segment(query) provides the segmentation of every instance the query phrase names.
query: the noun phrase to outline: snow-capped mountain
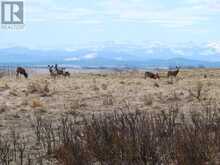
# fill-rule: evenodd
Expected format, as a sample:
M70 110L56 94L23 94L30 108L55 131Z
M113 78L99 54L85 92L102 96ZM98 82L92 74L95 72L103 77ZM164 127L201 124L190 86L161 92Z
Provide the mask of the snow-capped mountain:
M210 43L197 45L192 43L181 44L171 45L167 45L158 43L154 44L153 43L133 44L119 44L111 43L81 48L79 49L76 48L72 49L71 48L62 50L63 49L52 49L48 50L34 49L23 48L19 47L3 48L0 49L0 63L19 63L42 64L56 63L69 64L83 66L112 66L149 67L161 67L174 65L191 66L195 66L220 67L220 43L214 42Z

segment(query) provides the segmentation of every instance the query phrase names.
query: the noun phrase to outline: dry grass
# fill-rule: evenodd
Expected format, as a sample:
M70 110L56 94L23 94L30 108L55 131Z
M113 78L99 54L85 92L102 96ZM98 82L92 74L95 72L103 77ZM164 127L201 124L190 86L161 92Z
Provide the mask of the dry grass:
M34 108L43 107L43 103L38 99L34 98L36 99L31 100L31 107Z
M57 129L49 124L50 128L42 126L46 131L39 132L42 136L39 140L46 144L44 146L46 151L50 153L54 153L56 158L60 164L66 165L83 164L103 164L177 164L184 164L189 165L194 164L198 165L205 164L219 164L219 154L220 150L219 146L220 142L219 140L220 136L219 132L220 126L218 122L220 115L220 113L214 109L210 109L205 113L200 110L193 112L188 116L180 112L178 106L171 106L169 112L161 111L152 114L137 111L135 112L126 112L126 110L121 113L117 112L109 114L94 116L90 119L85 118L81 127L77 127L76 121L68 118L63 118ZM54 137L59 137L56 141ZM47 136L48 132L51 136Z
M42 82L43 81L39 82L30 82L27 87L27 94L31 93L29 94L37 93L42 95L43 96L48 96L50 91L49 86L49 84L47 80L44 81Z
M153 103L153 99L152 95L144 95L144 104L147 105L152 105Z
M220 99L220 70L202 69L204 70L185 70L181 71L177 78L167 79L165 71L160 73L162 79L158 80L144 79L143 72L139 71L92 73L71 73L71 77L67 79L59 78L55 80L50 78L49 74L32 75L29 80L23 79L13 79L6 76L0 78L0 135L7 137L11 137L10 131L12 128L18 130L19 134L29 140L24 151L31 154L24 154L25 163L28 164L28 159L33 164L50 162L54 165L59 163L54 160L51 154L55 154L57 159L66 165L73 164L89 164L88 162L98 162L102 164L149 164L209 164L216 160L219 153L219 148L215 148L220 144L216 137L219 137L218 122ZM6 141L2 140L0 147L0 152L2 146L13 149L12 140ZM7 161L3 156L5 151L0 156L0 164ZM39 116L43 119L35 119L35 116ZM173 121L176 114L177 116L174 125ZM68 120L64 120L63 116L67 116ZM146 148L141 148L140 141L141 143ZM149 135L146 130L153 133ZM123 113L129 111L129 115ZM174 110L178 108L178 113ZM91 142L87 137L91 137ZM147 143L144 139L149 139Z

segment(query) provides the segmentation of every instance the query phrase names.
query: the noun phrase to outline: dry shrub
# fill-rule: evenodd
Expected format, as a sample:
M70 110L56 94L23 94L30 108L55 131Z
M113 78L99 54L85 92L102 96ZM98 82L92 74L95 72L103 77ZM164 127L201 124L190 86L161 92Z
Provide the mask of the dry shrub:
M196 86L194 90L194 92L191 90L189 90L190 95L193 97L194 97L200 101L201 101L202 94L203 86L202 82L197 82Z
M154 82L153 86L159 88L161 86L156 82Z
M93 83L91 87L93 91L94 90L95 91L99 91L99 87L97 85L96 79L93 79Z
M107 90L108 86L107 84L102 84L101 86L103 90Z
M87 106L85 103L84 104L82 99L75 99L71 101L70 106L70 110L73 111L77 110L83 107Z
M123 85L126 84L125 81L120 81L119 83Z
M42 96L49 96L50 94L49 85L48 81L43 81L45 82L32 82L28 84L27 88L27 92L33 94L33 93L37 93L41 95Z
M5 104L1 104L0 107L0 114L8 111L9 109L9 107Z
M113 105L114 103L114 97L110 94L106 94L108 95L103 95L103 105Z
M149 106L153 104L153 98L151 94L147 95L144 95L143 102L144 100L144 105Z
M59 165L89 165L94 164L109 165L114 164L131 165L144 165L170 164L191 165L220 164L220 111L218 107L208 105L202 109L200 107L188 114L180 113L178 103L169 107L169 109L153 113L138 111L119 111L111 113L105 113L95 114L91 116L74 117L66 116L62 118L54 123L52 121L38 117L36 121L33 125L39 146L41 147L41 154L34 159L37 159L52 156L59 161ZM12 160L19 160L19 164L28 164L28 158L27 153L29 152L24 141L17 140L17 136L13 134L13 141L8 140L9 139L6 135L3 141L0 137L0 164L10 165Z
M19 95L17 90L15 89L11 89L9 93L10 95L14 96L18 96Z
M164 111L158 112L160 113L150 114L141 112L129 113L120 113L106 114L98 116L94 116L90 119L86 119L84 125L80 130L76 130L77 127L71 128L75 124L71 122L61 128L66 129L61 131L64 132L66 139L60 146L59 151L56 155L61 164L69 165L80 164L91 164L91 162L104 165L111 164L172 164L172 163L189 165L193 164L197 165L210 163L217 164L218 153L220 152L219 142L220 135L219 131L220 123L217 122L220 118L219 112L215 111L210 114L211 110L206 113L200 112L196 112L187 116L179 112L178 105L170 106L169 112ZM67 130L72 130L72 132L67 132Z
M0 163L1 165L5 165L18 164L23 165L25 164L30 165L30 164L26 158L27 158L26 156L28 155L27 148L27 143L25 139L20 136L12 130L10 133L10 136L4 137L6 136L0 136Z
M89 154L82 145L81 147L82 143L78 142L76 138L76 141L72 142L71 141L71 145L68 144L59 146L59 148L55 150L55 157L61 165L85 165L89 164Z
M77 100L73 100L70 104L70 106L71 110L75 110L80 108L81 107L80 104L81 106L80 101L79 99L75 99Z
M34 108L43 107L43 103L38 99L34 99L32 100L31 101L31 107Z
M40 84L39 84L35 82L36 83L32 82L28 84L27 89L28 93L33 93L38 92L40 88Z
M166 99L169 101L180 101L181 100L176 91L173 91L171 95L172 96L170 96Z
M28 104L28 99L25 98L25 99L21 101L20 105L23 106L27 106Z
M160 93L156 93L154 94L161 103L166 103L166 100L162 92L158 92Z
M167 82L169 85L173 85L174 83L174 78L172 77L170 77Z
M10 88L6 82L3 86L0 86L0 91L4 91L10 89Z
M9 85L6 83L5 82L4 89L10 89Z

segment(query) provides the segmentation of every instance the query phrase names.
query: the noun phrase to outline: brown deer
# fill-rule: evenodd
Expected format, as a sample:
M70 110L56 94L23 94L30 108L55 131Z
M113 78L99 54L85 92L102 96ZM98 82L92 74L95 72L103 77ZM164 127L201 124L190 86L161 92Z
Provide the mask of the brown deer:
M160 77L158 73L155 74L151 72L145 72L145 79L148 77L152 79L160 79Z
M55 67L52 65L48 65L49 70L50 74L51 77L55 79L57 77L57 73L55 72L53 68Z
M167 76L168 78L172 76L175 77L176 77L179 72L180 67L177 67L176 65L176 70L174 71L168 71Z
M21 67L17 67L16 72L16 76L18 79L19 75L22 75L26 78L28 78L28 75L25 69Z

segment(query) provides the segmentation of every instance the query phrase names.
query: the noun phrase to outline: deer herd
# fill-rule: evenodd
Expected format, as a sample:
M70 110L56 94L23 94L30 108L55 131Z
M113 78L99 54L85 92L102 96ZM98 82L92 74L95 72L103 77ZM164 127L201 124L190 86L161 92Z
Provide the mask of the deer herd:
M176 77L178 74L180 69L181 68L176 66L176 70L170 70L167 72L167 76L168 78L171 77ZM157 74L150 72L145 72L145 80L148 76L148 78L155 79L160 79L159 73L155 73Z
M54 65L48 65L48 69L51 77L55 79L56 78L59 76L68 77L70 77L70 72L64 70L67 68L61 67L63 68L59 68L57 64ZM17 67L16 71L16 75L17 79L20 75L22 75L26 78L28 78L28 74L26 70L24 69L26 68L21 67Z
M59 68L57 64L54 65L56 66L52 65L48 65L49 71L51 77L55 78L59 76L68 77L70 77L70 72L64 70L66 69L62 67L63 68Z
M67 69L63 67L59 68L57 64L53 65L48 65L48 69L51 77L55 79L56 78L59 76L68 77L70 77L70 72L64 70ZM144 73L144 77L145 79L147 78L156 79L160 79L159 73L155 73L149 72L148 71ZM17 67L16 71L16 75L18 78L21 74L22 75L26 78L28 78L28 74L25 69L21 67ZM176 77L178 75L180 68L181 67L176 67L176 70L170 70L167 72L167 76L168 78L171 77Z

